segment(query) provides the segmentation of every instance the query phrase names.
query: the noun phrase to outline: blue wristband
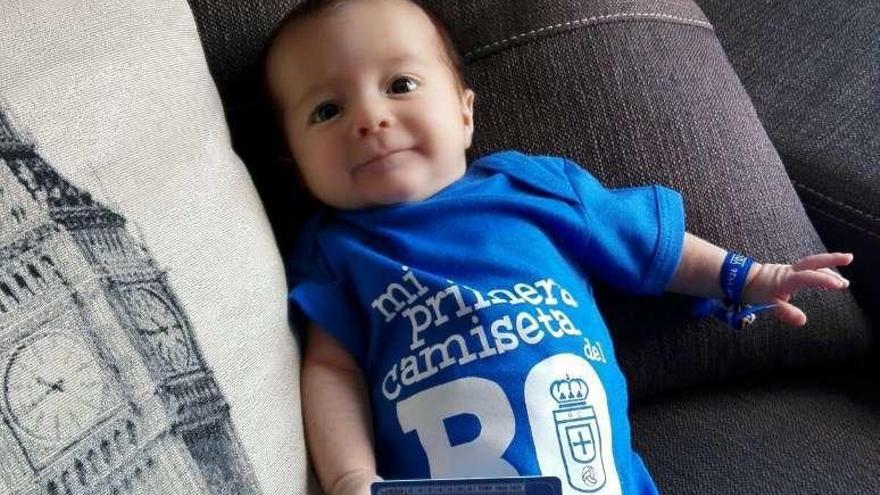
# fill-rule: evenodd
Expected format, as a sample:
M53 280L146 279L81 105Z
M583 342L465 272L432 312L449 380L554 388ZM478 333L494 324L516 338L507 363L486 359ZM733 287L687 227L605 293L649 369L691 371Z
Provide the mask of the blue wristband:
M756 320L757 314L768 310L777 306L777 304L758 305L758 306L749 305L739 306L730 305L718 299L699 298L691 311L693 315L702 318L702 317L711 316L726 324L730 327L737 330L741 330Z
M725 295L725 301L729 304L737 306L741 305L742 294L746 281L748 273L754 261L750 257L732 252L728 252L725 258L720 274L720 281L721 287Z

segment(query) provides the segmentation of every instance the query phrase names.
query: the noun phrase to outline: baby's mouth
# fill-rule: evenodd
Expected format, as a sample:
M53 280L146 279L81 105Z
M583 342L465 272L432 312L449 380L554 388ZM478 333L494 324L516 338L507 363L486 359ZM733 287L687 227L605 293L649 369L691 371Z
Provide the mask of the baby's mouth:
M364 161L360 163L355 165L351 170L352 173L356 173L361 170L377 165L381 163L386 159L396 154L409 150L411 148L405 148L403 149L393 150L391 151L379 153Z

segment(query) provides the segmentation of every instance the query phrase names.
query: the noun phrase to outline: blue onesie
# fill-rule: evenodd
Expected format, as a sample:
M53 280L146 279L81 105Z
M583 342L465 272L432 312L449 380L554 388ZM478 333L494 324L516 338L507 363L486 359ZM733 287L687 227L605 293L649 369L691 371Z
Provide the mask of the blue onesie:
M680 194L661 186L609 190L575 164L562 158L530 156L507 150L481 158L470 165L464 177L422 202L350 211L324 211L311 220L290 260L292 288L289 295L295 309L333 335L357 360L370 387L379 474L387 479L552 475L561 478L565 494L656 493L656 489L640 458L632 450L627 414L627 393L624 378L615 360L611 338L593 297L590 281L594 276L631 293L656 295L664 291L679 262L684 234L684 212Z

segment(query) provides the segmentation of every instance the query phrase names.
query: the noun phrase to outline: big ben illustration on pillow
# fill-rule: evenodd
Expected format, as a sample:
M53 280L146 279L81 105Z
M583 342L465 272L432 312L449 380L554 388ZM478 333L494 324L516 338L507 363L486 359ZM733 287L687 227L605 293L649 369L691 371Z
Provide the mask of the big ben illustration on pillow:
M0 461L0 494L259 494L260 488L230 419L229 406L204 359L190 321L159 263L153 259L148 248L129 232L123 215L101 204L60 175L39 154L35 145L18 134L0 107Z

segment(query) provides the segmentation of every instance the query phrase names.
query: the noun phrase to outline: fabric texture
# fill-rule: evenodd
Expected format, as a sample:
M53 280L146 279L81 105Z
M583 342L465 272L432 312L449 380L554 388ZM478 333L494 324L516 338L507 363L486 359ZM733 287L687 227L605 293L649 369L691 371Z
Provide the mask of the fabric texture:
M875 374L865 374L868 370L847 367L835 371L801 369L794 375L782 374L694 390L684 394L673 393L634 405L631 413L634 444L644 458L661 492L680 495L701 495L709 493L753 493L786 495L797 493L838 493L865 495L880 493L880 403L877 396Z
M0 1L0 297L0 494L244 494L303 493L307 467L299 411L297 348L287 322L283 266L258 197L244 166L231 150L220 102L207 69L192 16L184 2L47 1Z
M283 247L288 247L294 242L296 233L306 216L298 213L314 206L301 194L291 194L291 184L297 184L297 179L291 167L276 166L280 156L287 155L275 124L276 116L263 89L262 59L264 46L276 25L291 8L297 4L297 0L265 0L244 2L205 0L188 0L195 18L211 73L221 96L234 149L246 164L265 204L277 242Z
M793 0L773 2L700 0L700 4L715 25L719 39L754 103L756 109L816 227L829 249L853 249L858 262L845 274L853 280L853 292L876 324L880 324L880 310L874 302L880 299L880 284L873 275L880 270L880 104L880 3L868 0L855 1Z
M415 203L348 211L321 211L291 257L291 301L350 351L363 370L370 390L379 475L391 479L553 474L563 480L564 493L655 493L652 482L639 461L634 463L627 423L627 390L614 356L612 342L591 293L591 279L602 278L629 292L656 295L664 290L679 263L684 233L683 202L676 192L658 185L609 191L578 166L559 158L528 156L512 151L491 154L472 163L464 177L427 199Z

